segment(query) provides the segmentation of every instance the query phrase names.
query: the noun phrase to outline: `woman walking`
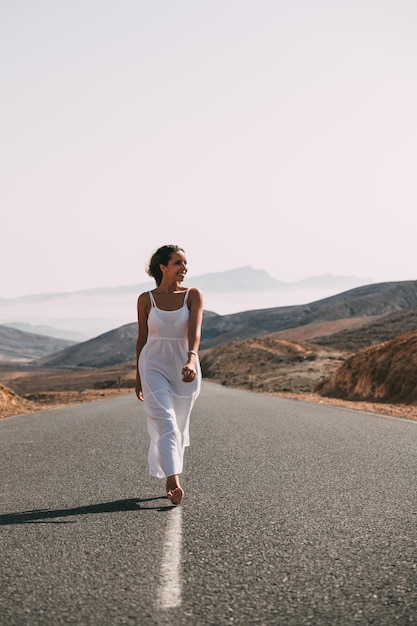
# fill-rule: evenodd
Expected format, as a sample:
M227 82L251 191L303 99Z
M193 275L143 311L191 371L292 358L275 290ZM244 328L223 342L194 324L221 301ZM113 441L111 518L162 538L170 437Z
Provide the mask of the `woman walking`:
M138 299L138 336L136 349L137 363L136 396L144 402L150 439L148 459L150 475L160 478L166 478L166 493L171 502L176 505L180 504L184 495L179 478L183 468L184 448L189 445L189 423L191 411L201 387L201 373L198 355L201 332L203 306L202 295L196 287L189 289L182 285L187 272L187 262L184 250L176 245L161 246L152 256L146 272L155 279L157 285L154 290L142 293Z

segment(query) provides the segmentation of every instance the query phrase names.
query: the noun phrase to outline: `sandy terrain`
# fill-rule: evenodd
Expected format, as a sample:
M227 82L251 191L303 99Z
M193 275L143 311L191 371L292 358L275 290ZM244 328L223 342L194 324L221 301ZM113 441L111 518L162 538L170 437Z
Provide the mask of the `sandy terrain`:
M6 400L2 393L2 388L0 384L0 418L8 417L14 415L48 409L59 408L63 406L100 400L126 393L133 393L132 389L109 389L105 390L87 389L80 391L40 392L36 401L29 401L18 397L13 400L9 398ZM323 398L314 393L274 393L274 395L310 402L340 406L359 411L365 411L389 415L408 419L417 420L417 407L398 404L393 404L361 402L352 402L329 398Z
M58 408L69 405L106 399L113 396L131 392L129 389L121 389L97 390L93 389L78 391L45 392L39 393L36 401L18 397L4 399L3 389L0 384L0 419L3 418L25 413L30 413L42 410Z
M381 413L416 420L417 416L417 406L409 404L374 403L363 401L350 401L321 396L314 391L319 381L335 372L346 359L346 352L286 340L276 336L261 337L218 348L201 353L203 370L206 379L227 386L325 404L344 406L355 410ZM135 364L131 362L122 366L82 369L67 371L60 369L7 366L0 364L0 417L4 417L72 404L94 401L125 393L133 392Z
M299 394L285 393L276 394L277 395L292 398L309 402L314 402L322 404L329 404L343 407L354 410L370 412L393 416L408 419L417 420L417 406L400 404L375 403L360 401L348 401L331 398L324 398L314 393Z

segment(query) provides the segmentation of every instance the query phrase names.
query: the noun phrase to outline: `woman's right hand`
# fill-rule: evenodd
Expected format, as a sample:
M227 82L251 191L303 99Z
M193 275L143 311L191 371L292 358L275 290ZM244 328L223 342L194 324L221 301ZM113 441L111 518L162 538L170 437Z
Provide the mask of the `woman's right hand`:
M144 400L143 394L142 392L141 385L137 383L136 385L135 392L138 399L139 400L143 402Z

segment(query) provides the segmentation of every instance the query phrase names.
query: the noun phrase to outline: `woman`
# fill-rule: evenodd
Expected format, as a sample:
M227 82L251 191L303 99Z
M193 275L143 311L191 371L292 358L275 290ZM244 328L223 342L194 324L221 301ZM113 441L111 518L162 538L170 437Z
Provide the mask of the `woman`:
M200 391L201 375L198 353L201 331L203 304L201 292L195 288L189 289L182 285L187 272L187 262L184 250L176 245L161 246L152 256L146 272L155 279L157 285L154 290L142 293L138 299L138 335L136 351L137 365L136 395L144 404L147 416L148 430L151 439L148 457L150 475L160 478L166 478L166 495L174 505L180 504L184 495L179 479L183 466L184 448L189 445L189 422L191 410Z

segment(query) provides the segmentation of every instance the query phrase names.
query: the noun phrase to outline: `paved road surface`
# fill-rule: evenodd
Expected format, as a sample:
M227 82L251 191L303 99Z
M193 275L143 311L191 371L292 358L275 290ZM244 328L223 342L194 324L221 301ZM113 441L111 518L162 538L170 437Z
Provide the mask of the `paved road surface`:
M352 624L396 625L417 624L417 424L410 421L223 388L206 382L192 416L192 447L188 450L184 483L187 495L184 505L173 509L163 495L163 483L147 476L146 465L147 438L142 406L132 394L105 401L0 420L0 549L0 622L2 626L121 625L311 625L348 626Z

